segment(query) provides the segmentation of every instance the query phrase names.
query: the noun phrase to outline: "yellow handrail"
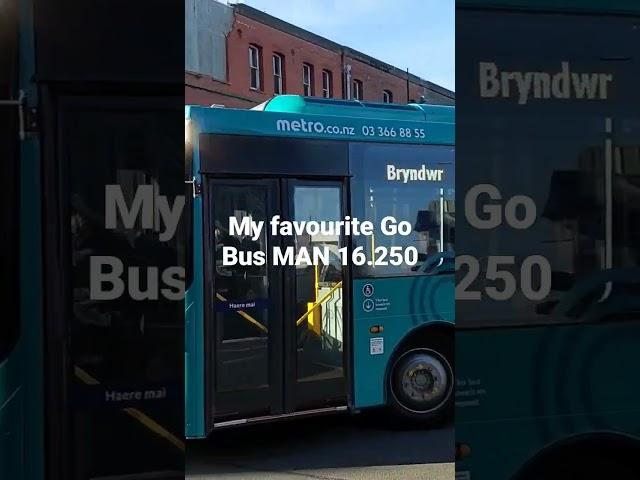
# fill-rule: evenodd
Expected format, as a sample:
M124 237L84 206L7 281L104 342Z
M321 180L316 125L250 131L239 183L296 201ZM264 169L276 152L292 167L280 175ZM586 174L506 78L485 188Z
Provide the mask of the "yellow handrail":
M268 332L268 328L263 325L258 321L256 320L244 311L242 310L237 310L236 313L237 313L242 317L260 329L265 332ZM220 300L222 301L226 301L228 300L218 293L216 293L216 297Z
M334 286L318 301L314 304L312 308L311 308L296 321L296 326L299 326L309 315L317 306L321 304L330 297L333 292L342 286L342 280Z
M121 409L144 426L158 435L164 438L184 453L185 450L185 442L174 435L153 419L138 409L130 407ZM99 385L100 382L80 367L74 365L74 372L77 378L86 384L91 385Z

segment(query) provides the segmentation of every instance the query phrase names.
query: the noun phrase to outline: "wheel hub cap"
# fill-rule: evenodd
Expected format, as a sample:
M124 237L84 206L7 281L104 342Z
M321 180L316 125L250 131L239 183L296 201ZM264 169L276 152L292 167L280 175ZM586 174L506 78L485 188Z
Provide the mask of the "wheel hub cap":
M445 366L441 360L435 356L425 353L420 353L406 365L402 378L402 389L404 394L423 408L428 409L435 407L443 401L449 388L447 371Z

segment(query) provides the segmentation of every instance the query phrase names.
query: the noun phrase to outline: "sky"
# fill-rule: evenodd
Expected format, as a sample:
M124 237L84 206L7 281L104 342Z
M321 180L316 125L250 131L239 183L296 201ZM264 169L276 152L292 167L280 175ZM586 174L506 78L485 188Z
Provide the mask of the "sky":
M244 3L290 23L379 59L404 70L408 68L410 72L451 90L455 90L455 51L454 0L242 0L234 3Z

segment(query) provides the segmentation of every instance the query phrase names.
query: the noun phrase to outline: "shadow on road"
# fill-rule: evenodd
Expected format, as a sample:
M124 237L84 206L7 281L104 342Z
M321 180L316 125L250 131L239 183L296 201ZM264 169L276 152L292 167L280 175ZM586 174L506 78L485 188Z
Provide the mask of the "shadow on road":
M454 462L454 433L453 424L436 430L408 429L389 423L382 414L373 411L354 416L345 414L243 427L215 432L209 439L189 442L187 448L187 472L191 475L232 472L242 469L253 471L287 471L377 466L384 466Z

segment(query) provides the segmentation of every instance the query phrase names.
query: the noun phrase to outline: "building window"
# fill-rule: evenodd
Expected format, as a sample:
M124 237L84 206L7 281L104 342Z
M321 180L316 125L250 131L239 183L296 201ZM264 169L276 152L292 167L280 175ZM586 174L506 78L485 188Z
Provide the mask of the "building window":
M278 54L274 54L272 58L273 75L274 85L274 94L282 94L284 90L284 74L283 70L284 60L282 55Z
M358 80L353 80L352 87L352 98L358 100L362 100L363 96L363 86L362 81Z
M333 98L333 91L332 72L327 70L322 70L322 92L324 98Z
M384 90L383 93L383 102L386 103L393 103L393 96L392 92L388 90Z
M255 45L249 45L249 55L250 77L250 88L254 90L261 90L261 64L260 60L261 54L261 48Z
M313 66L304 62L303 67L303 96L314 96L313 87Z

